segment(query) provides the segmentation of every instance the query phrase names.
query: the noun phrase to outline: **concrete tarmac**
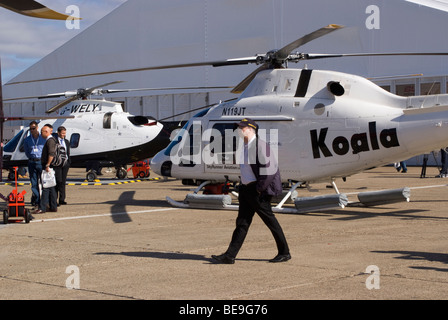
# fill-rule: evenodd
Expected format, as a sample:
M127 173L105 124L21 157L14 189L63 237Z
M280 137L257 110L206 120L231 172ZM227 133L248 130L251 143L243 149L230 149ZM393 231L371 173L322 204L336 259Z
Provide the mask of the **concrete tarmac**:
M433 178L438 173L436 168L427 168L427 178L420 179L420 168L410 167L408 173L397 173L393 167L383 167L349 177L346 182L337 181L338 190L351 196L358 192L407 187L411 187L411 201L366 208L356 207L297 215L277 214L290 246L292 259L286 263L272 264L267 261L276 255L275 243L269 231L257 215L254 220L242 249L233 265L214 264L210 255L225 252L234 227L236 211L181 209L170 207L164 198L168 195L181 202L193 187L184 186L177 180L157 180L115 185L67 185L67 205L59 207L58 212L36 215L31 223L0 224L0 299L84 299L93 300L126 299L175 300L191 299L220 300L381 299L448 299L448 179ZM297 189L302 197L334 193L326 184L314 184L310 193L307 189ZM85 174L81 169L71 169L69 178L82 180ZM13 187L2 184L0 193L7 195ZM29 184L18 188L27 191L25 199L29 201L31 194ZM102 181L111 182L106 175Z

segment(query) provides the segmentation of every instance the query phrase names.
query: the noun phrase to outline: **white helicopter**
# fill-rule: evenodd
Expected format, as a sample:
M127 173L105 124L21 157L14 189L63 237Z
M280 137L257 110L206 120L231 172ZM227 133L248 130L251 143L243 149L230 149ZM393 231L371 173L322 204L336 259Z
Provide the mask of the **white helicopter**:
M71 167L86 168L87 173L86 178L89 182L95 180L103 167L116 167L116 177L123 180L127 175L126 165L133 162L149 158L168 145L172 130L179 126L179 122L166 122L162 123L151 117L139 116L124 112L121 104L112 101L87 99L91 95L99 95L126 91L145 90L152 90L148 88L144 89L108 90L98 88L122 82L116 81L87 89L83 89L37 97L23 97L4 101L33 98L47 98L64 96L69 97L45 112L50 113L59 110L59 116L10 118L6 120L30 120L38 118L53 126L55 131L61 125L67 128L67 138L70 142L71 150ZM12 170L13 167L27 166L27 160L23 146L24 139L30 134L26 127L13 137L5 146L3 150L3 168Z
M297 47L340 28L338 25L329 25L305 36L278 50L247 58L192 64L182 66L211 65L215 66L254 63L262 65L239 84L232 92L243 92L238 99L221 103L200 112L189 121L173 140L167 148L155 155L151 162L151 169L159 175L181 179L199 187L182 202L166 197L173 206L184 207L227 209L233 210L238 207L231 204L230 195L198 194L199 191L212 185L239 181L239 165L233 155L238 148L234 125L244 118L254 119L259 125L264 138L276 152L282 179L289 189L273 210L277 212L290 213L306 212L310 210L343 207L349 204L346 195L340 194L335 183L336 179L350 176L368 169L392 163L444 147L448 144L448 94L407 97L402 97L389 93L366 79L355 75L331 71L285 68L286 62L297 62L302 60L351 56L408 55L448 55L443 53L325 54L313 54L291 53ZM331 182L336 191L336 195L294 199L294 207L282 206L294 195L296 187L314 182ZM404 200L409 201L409 188L397 190L358 194L359 201L366 205Z

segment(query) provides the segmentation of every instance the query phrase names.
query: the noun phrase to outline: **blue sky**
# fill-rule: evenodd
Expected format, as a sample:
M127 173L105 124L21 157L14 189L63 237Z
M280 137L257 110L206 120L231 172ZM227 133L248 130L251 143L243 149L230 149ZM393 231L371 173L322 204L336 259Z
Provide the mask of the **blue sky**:
M77 6L82 19L79 23L79 29L68 29L66 26L66 21L57 21L33 18L21 15L0 7L0 54L2 70L2 80L4 84L54 50L108 14L127 0L36 0L40 3L52 9L61 13L66 13L67 8L72 5Z

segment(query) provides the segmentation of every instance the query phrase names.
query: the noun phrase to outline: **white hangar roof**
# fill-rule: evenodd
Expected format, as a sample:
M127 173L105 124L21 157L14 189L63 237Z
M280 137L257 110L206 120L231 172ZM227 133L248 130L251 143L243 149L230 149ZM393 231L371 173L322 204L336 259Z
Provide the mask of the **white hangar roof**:
M306 34L329 24L339 24L346 27L298 48L299 52L320 53L397 52L448 52L448 39L445 34L448 28L447 1L425 0L391 0L387 1L369 0L324 0L308 1L286 0L213 0L130 0L17 76L4 86L4 99L55 93L119 80L126 81L110 88L148 88L196 86L234 86L255 69L255 65L213 68L205 67L122 73L18 84L11 83L30 80L153 66L217 60L248 56L278 48ZM307 61L289 66L300 68L306 64L309 69L316 68L347 72L369 77L381 77L421 73L426 77L443 77L444 82L448 73L448 58L433 56L424 57L373 57L341 58ZM116 95L116 99L129 101L128 110L161 116L176 112L176 100L171 101L168 94L191 92L190 96L182 103L187 110L207 102L212 103L235 96L226 91L212 93L205 98L189 91L155 91ZM6 103L5 114L25 113L29 107L29 103ZM38 115L55 102L33 105L33 114ZM142 100L126 96L145 97L157 95L164 101L155 103L149 98ZM446 86L441 84L442 91L446 93ZM169 105L168 109L162 111L164 105Z

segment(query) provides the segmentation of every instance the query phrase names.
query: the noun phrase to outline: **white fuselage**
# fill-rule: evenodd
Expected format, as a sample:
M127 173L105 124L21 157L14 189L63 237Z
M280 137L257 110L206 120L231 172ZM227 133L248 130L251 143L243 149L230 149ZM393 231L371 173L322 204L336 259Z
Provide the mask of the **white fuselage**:
M155 154L160 148L152 153L144 149L147 144L154 140L161 132L163 125L156 121L149 121L152 125L141 125L130 122L135 116L123 111L121 105L115 102L100 100L75 100L60 110L59 116L66 116L70 118L45 119L39 125L39 129L45 124L52 124L55 133L59 126L64 126L67 131L66 137L71 143L71 157L73 166L84 166L86 161L93 160L107 160L116 162L120 165L147 158ZM21 137L17 137L18 142L12 152L4 152L4 156L8 157L8 161L15 163L23 162L27 160L26 156L21 146L25 137L29 135L28 128L24 128Z
M410 157L448 146L448 95L436 95L421 97L401 97L389 93L362 77L338 72L314 70L278 69L260 72L243 93L238 100L220 104L212 108L203 116L190 120L185 132L191 131L192 123L200 121L202 133L218 125L230 127L244 118L252 118L268 133L266 138L273 148L278 147L278 161L283 180L310 181L319 181L348 176L367 169L406 159ZM157 173L170 175L177 178L222 181L239 179L239 168L238 164L208 163L202 158L186 166L173 163L169 145L167 149L157 154L152 161L152 169ZM187 150L208 150L210 143L209 134L203 134L200 140L195 140L195 147ZM338 96L330 92L326 85L332 82L339 83L344 90L342 95Z

